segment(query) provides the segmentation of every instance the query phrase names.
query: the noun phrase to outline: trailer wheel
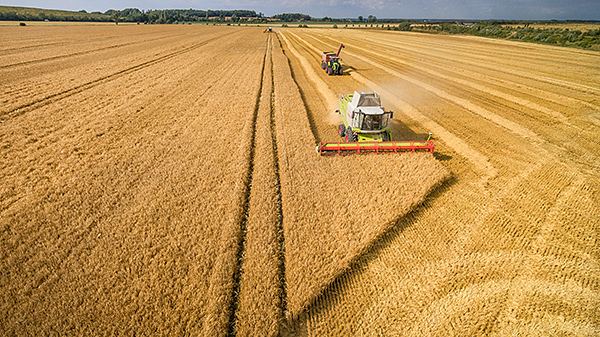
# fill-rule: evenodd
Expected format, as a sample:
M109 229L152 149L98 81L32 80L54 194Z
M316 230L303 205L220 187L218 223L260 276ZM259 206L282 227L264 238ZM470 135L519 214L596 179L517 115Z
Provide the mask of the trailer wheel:
M344 129L346 129L344 124L340 124L338 127L338 132L339 136L344 137L346 130Z

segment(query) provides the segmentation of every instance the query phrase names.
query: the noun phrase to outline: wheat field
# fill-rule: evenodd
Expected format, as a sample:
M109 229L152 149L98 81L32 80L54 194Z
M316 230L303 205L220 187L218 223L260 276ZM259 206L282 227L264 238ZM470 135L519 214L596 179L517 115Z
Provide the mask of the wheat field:
M0 248L1 330L6 335L263 335L267 336L414 335L597 335L600 331L599 163L600 140L600 53L464 36L437 36L414 33L333 29L278 29L276 34L262 34L263 28L196 26L64 26L0 27ZM321 157L313 150L318 141L339 141L336 97L356 91L379 91L386 108L396 112L392 130L397 140L424 140L432 131L437 152ZM320 52L334 49L342 41L345 75L329 77L320 68Z

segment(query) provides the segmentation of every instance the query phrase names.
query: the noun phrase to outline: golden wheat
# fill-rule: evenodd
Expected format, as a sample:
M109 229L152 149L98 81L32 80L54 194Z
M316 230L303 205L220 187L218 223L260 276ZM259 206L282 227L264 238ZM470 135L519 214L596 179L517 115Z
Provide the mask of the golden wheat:
M0 211L2 266L2 330L9 335L39 334L72 332L85 335L114 334L219 334L228 329L237 247L240 238L239 221L242 211L243 179L247 176L249 138L239 138L252 134L239 129L252 124L252 114L239 112L253 111L259 86L264 49L263 36L238 29L201 29L186 27L165 27L149 30L140 27L119 56L114 59L100 51L83 60L39 61L65 63L56 68L35 64L15 65L15 69L41 69L41 73L3 83L1 98L9 108L2 112L0 128L1 195ZM31 96L14 97L7 88L24 88L38 79L44 84ZM106 27L61 27L65 33L80 37ZM166 35L172 37L153 47L144 43L145 39L158 39ZM244 79L246 85L233 91L240 78ZM53 41L64 41L65 35L56 35ZM107 65L95 74L94 65ZM44 48L62 48L60 44L51 44ZM230 67L239 61L247 67ZM77 72L82 77L71 80Z

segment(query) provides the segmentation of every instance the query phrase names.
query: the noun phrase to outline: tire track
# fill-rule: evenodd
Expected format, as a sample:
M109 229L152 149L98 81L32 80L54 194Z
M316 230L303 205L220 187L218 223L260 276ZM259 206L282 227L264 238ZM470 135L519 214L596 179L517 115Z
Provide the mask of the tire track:
M240 223L239 223L241 234L238 246L235 269L233 279L232 299L229 310L229 316L227 328L227 336L237 336L236 321L240 307L240 300L241 280L244 262L244 256L246 251L247 237L248 232L247 230L250 217L253 181L255 170L255 165L257 144L257 125L261 104L266 104L261 99L265 93L265 79L267 78L266 67L268 59L271 54L269 51L270 35L267 38L261 73L261 80L255 103L250 132L251 134L249 145L249 161L247 171L247 175L243 189L243 195L241 209L242 209ZM271 85L268 105L271 106L271 101L273 90ZM271 83L272 81L272 63L271 61Z
M233 32L206 40L185 48L136 65L85 83L75 87L53 94L52 94L40 99L20 106L0 115L0 124L8 120L22 115L28 112L50 104L97 86L108 82L120 77L163 62L173 58L190 52L218 39L223 38L234 33Z
M38 48L43 47L59 45L63 42L53 42L51 43L36 44L19 47L3 49L0 49L0 52L3 52L6 56L7 52L16 51L20 51L26 49Z
M284 55L287 59L288 65L290 69L292 78L294 82L300 93L301 99L303 103L305 111L307 112L307 116L312 134L315 140L315 145L322 140L321 139L315 121L315 117L309 106L304 92L299 85L290 62L290 58L284 49L282 43L280 39L278 39L281 48ZM285 42L289 49L291 53L298 58L298 52L286 38L282 33L281 36ZM321 87L325 86L324 90L329 90L325 83L321 79ZM315 78L318 82L320 80L317 75ZM329 91L328 95L333 95L333 92ZM308 72L306 75L309 76ZM304 67L303 65L300 66Z
M72 58L73 57L85 55L106 50L115 49L126 46L139 44L141 43L163 39L168 37L161 37L163 38L149 39L144 41L124 43L91 50L78 52L39 59L26 61L10 64L4 65L0 65L0 69L4 69L16 67L21 66L25 66L31 64L38 64L56 60Z
M285 247L285 238L283 226L283 215L281 187L281 179L279 159L279 153L277 145L276 120L275 115L276 109L275 107L276 103L273 63L271 61L271 73L270 118L271 123L270 124L273 156L274 160L276 179L277 210L278 214L278 221L277 226L278 236L278 240L280 248L280 277L282 281L281 288L282 317L285 317L287 310L287 290L286 286ZM281 48L281 42L276 34L277 40Z
M283 230L283 216L278 152L276 141L275 99L273 62L274 44L273 34L266 37L268 42L267 58L260 104L256 123L255 162L249 202L248 219L246 230L245 251L240 262L240 284L234 329L230 334L240 336L256 335L275 336L281 333L287 305L287 296L285 280L285 240Z

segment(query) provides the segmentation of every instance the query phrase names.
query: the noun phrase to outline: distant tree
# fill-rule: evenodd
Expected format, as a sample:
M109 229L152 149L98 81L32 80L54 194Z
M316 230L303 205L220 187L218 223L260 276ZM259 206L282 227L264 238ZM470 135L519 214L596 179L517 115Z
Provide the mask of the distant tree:
M358 21L361 22L363 21L363 16L358 16Z
M273 16L273 18L283 21L287 22L300 21L311 21L312 19L309 15L297 13L284 13L282 14L278 14Z
M412 30L411 23L409 22L403 22L398 25L397 30L404 31L408 31Z
M120 15L119 11L114 11L111 16L111 21L115 22L118 25L120 19Z

